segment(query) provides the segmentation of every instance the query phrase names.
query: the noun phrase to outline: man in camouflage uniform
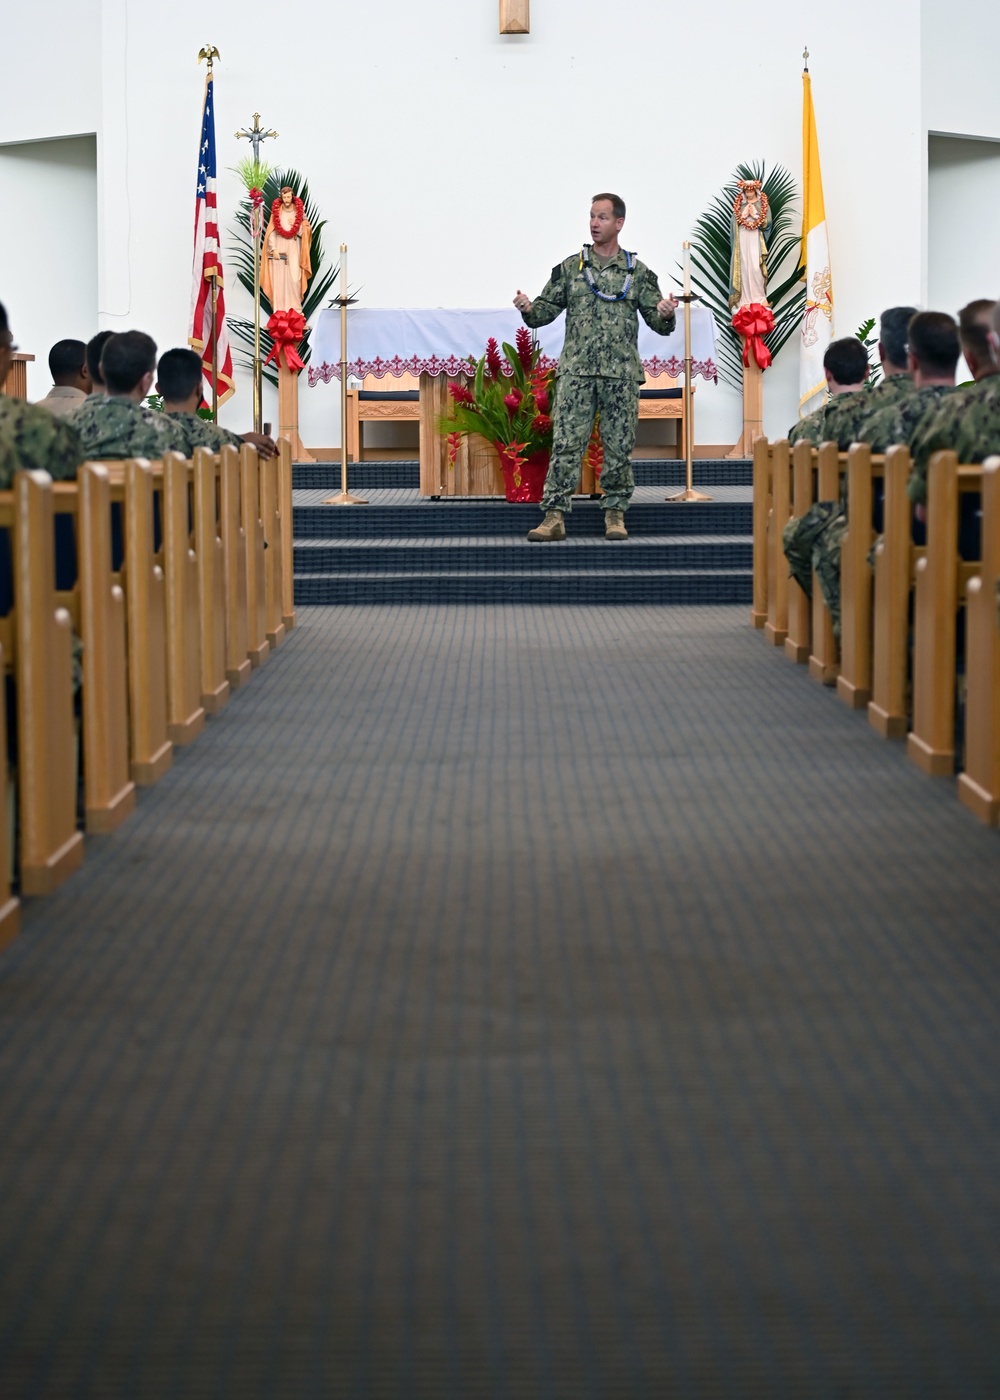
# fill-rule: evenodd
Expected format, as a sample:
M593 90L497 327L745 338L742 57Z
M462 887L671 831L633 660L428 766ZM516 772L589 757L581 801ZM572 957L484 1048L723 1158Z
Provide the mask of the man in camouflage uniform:
M790 445L805 440L817 446L822 442L833 440L826 422L836 423L836 415L841 407L839 401L843 396L859 394L866 383L870 368L865 347L854 335L833 341L824 354L823 366L830 397L825 403L794 425L787 435Z
M859 427L861 435L853 440L868 443L873 453L883 453L894 444L907 445L925 414L954 391L954 381L959 352L957 326L952 317L942 312L922 312L912 316L908 328L908 368L913 380L910 391L889 396ZM839 505L815 540L813 548L813 566L831 618L835 635L840 636L840 571L842 542L848 523L845 480Z
M104 345L100 363L107 391L103 398L92 394L73 415L72 421L79 431L86 457L93 460L117 460L137 457L156 458L171 450L187 454L187 441L183 429L164 414L150 410L143 402L151 388L156 367L156 346L151 337L138 330L112 335Z
M879 384L838 396L817 411L821 416L817 423L824 436L817 438L808 430L803 434L818 445L823 441L834 441L843 452L855 441L866 441L866 423L871 415L911 393L913 386L907 364L907 329L916 308L896 307L885 311L881 316L878 350L884 377ZM842 494L841 501L817 502L801 518L791 517L783 530L783 545L791 575L811 598L813 572L822 557L824 576L829 580L832 575L832 557L836 558L839 569L839 543L846 529L846 504ZM815 414L803 420L797 427L809 424ZM823 544L824 533L829 527L831 536Z
M969 304L959 313L961 345L974 382L958 389L924 418L915 429L911 448L913 464L907 490L921 517L927 498L927 469L931 455L938 450L954 450L962 463L978 462L995 453L1000 453L1000 364L998 358L1000 319L996 304L983 299Z
M606 539L626 540L624 516L634 490L631 456L638 422L639 389L645 377L637 347L639 313L654 332L667 336L675 329L675 298L662 297L656 275L617 242L627 211L617 195L602 192L593 198L590 216L592 243L554 267L544 290L533 302L520 289L513 301L529 328L544 326L566 310L566 335L557 373L553 447L542 500L543 523L527 535L531 541L565 539L564 515L571 510L571 495L580 475L582 459L598 412L604 453L601 479Z
M45 409L0 393L0 490L12 487L15 472L24 469L41 469L57 480L73 479L84 455L78 431L67 421L56 418ZM14 347L5 309L0 304L0 384L5 380L11 365Z
M163 353L158 364L156 390L163 398L163 410L184 432L186 439L186 455L190 457L196 447L206 447L215 453L224 445L242 446L244 442L252 444L264 458L276 456L277 449L271 436L250 432L239 435L199 416L197 411L202 399L202 361L193 350L178 348Z

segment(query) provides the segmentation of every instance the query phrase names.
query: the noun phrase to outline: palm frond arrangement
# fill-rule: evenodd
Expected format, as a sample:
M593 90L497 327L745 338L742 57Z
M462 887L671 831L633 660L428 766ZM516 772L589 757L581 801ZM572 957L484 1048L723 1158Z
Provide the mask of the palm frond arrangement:
M867 352L870 366L868 384L874 387L882 373L881 363L877 355L878 334L874 332L876 323L875 318L869 317L861 324L855 333L857 339L861 341ZM872 354L874 348L876 353Z
M774 318L774 328L763 340L775 358L801 321L805 303L804 269L800 261L801 237L793 228L792 204L796 197L795 182L787 170L776 164L767 175L764 162L739 163L730 181L712 201L704 214L696 221L691 238L692 285L714 316L719 334L719 370L724 381L741 389L743 376L743 340L732 327L729 298L733 229L733 212L738 180L760 180L769 202L771 223L768 245L768 298Z
M339 273L339 265L324 266L325 259L322 232L326 222L310 195L307 179L295 169L271 169L263 165L255 172L266 171L263 183L257 186L264 194L265 227L272 202L278 197L282 186L289 184L303 201L304 211L312 229L311 258L314 271L303 302L302 312L308 322L312 314L319 308ZM254 288L254 263L260 252L259 246L255 248L250 225L251 201L248 194L241 200L231 232L229 252L237 277L252 299ZM236 356L244 367L253 368L254 321L231 317L227 317L228 326L235 339L249 348ZM273 348L273 342L265 327L273 309L267 296L261 290L261 355L264 360ZM298 350L303 363L308 363L311 351L310 332L308 327ZM253 163L247 160L236 171L245 180L255 173L248 168ZM270 383L278 384L273 362L262 372Z

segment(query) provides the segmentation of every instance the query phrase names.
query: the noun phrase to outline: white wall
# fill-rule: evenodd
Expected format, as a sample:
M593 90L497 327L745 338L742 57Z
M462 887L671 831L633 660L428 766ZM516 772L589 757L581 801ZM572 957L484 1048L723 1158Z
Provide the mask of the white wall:
M982 141L932 135L929 142L928 220L928 306L953 312L975 298L1000 296L1000 268L997 257L995 230L1000 226L1000 141Z
M3 6L2 27L3 51L3 100L0 104L0 144L49 139L97 131L99 121L101 69L99 22L101 0L30 0L30 4L10 2Z
M16 340L22 350L35 354L36 362L27 366L29 400L45 396L51 384L47 363L48 348L59 339L74 338L86 341L93 335L97 320L97 211L96 140L91 136L0 146L0 197L6 209L42 211L42 216L31 221L30 247L22 245L20 260L7 262L7 274L0 292Z
M592 0L535 0L530 36L499 36L496 0L380 0L377 4L315 8L301 18L302 33L276 21L274 7L257 0L217 8L210 23L196 0L176 0L168 15L130 0L101 0L100 324L148 328L162 346L184 343L189 300L193 188L203 75L195 56L206 39L217 44L217 129L222 165L232 165L247 149L230 135L257 111L281 136L269 146L270 159L305 170L328 222L328 246L348 242L352 277L368 306L506 304L518 285L537 292L553 263L585 238L589 196L598 188L619 189L630 205L625 240L668 282L692 223L740 160L761 158L801 170L801 48L809 42L833 262L837 333L847 333L889 303L921 300L925 135L920 88L920 25L908 0L842 0L836 26L821 0L775 0L766 17L734 0L687 8L646 0L616 10ZM765 429L778 434L795 418L797 400L797 347L792 344L765 378ZM738 395L699 383L697 437L700 442L733 442L741 425ZM305 442L326 446L339 438L336 387L302 388L301 417ZM249 421L250 395L245 378L223 417L234 426ZM227 224L240 190L227 175L220 195ZM886 70L915 74L913 83L885 83ZM278 41L294 51L294 61L272 62ZM248 306L230 278L229 309Z

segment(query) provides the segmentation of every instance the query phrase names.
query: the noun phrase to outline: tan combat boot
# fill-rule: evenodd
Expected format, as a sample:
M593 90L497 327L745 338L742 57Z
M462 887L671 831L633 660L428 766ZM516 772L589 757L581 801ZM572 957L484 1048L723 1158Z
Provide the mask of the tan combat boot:
M614 541L626 540L628 535L624 522L624 513L619 510L607 509L605 513L605 539Z
M549 511L540 525L528 532L527 539L531 541L547 541L564 540L566 536L563 514L561 511Z

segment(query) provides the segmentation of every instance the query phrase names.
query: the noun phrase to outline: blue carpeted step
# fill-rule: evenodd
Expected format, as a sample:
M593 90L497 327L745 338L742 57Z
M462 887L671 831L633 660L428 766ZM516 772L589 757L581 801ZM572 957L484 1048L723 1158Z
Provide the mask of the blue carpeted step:
M461 499L438 502L418 498L413 504L371 505L358 508L300 504L293 507L293 530L296 539L367 538L377 539L422 536L524 535L540 518L538 507L485 498ZM707 503L669 504L661 500L635 501L628 512L627 523L631 535L661 536L683 534L712 535L749 535L752 529L752 501L746 500L718 500ZM574 536L603 536L603 513L598 501L582 500L575 502L568 526Z
M419 463L415 460L392 460L388 461L369 461L348 464L348 484L352 491L407 488L416 490L419 486ZM708 488L720 485L752 485L752 462L748 459L696 459L693 470L696 486ZM681 487L685 484L685 463L671 458L635 458L632 463L637 485L657 485ZM295 489L318 489L333 492L340 489L340 461L294 465L293 470L293 485Z
M750 602L752 597L752 574L750 570L685 572L667 570L582 572L567 569L559 572L501 574L493 573L429 574L335 573L297 575L295 582L296 605L379 603L497 603L654 604L701 605Z
M607 542L601 537L572 537L561 543L532 543L521 537L487 536L366 540L299 540L295 552L295 575L371 573L476 574L564 573L678 571L740 571L752 568L752 543L748 537L703 536L669 536L632 538L625 542Z

